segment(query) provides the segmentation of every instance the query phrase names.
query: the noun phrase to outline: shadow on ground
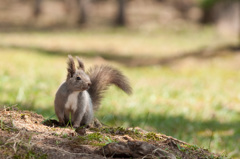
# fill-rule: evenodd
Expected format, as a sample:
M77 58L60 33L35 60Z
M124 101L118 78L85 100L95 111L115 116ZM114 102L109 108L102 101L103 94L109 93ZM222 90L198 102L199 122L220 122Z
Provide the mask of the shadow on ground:
M224 46L217 48L206 48L195 51L189 52L179 53L176 55L169 56L165 57L158 57L140 56L129 54L131 55L120 55L116 54L113 52L101 52L96 50L74 51L66 51L55 49L49 49L38 47L30 46L8 45L1 45L0 43L0 48L6 48L17 49L34 51L43 54L54 56L65 56L68 54L70 54L74 56L82 56L91 58L94 57L99 57L99 56L106 60L117 62L131 67L141 66L162 65L169 65L189 57L200 59L210 59L219 56L227 54L233 54L240 53L240 46L236 46L230 45Z
M112 118L113 121L109 120L110 121L102 121L105 122L109 122L114 124L115 123L127 123L133 127L140 127L144 129L153 128L158 132L189 142L193 144L202 144L204 143L208 145L208 147L204 147L210 149L212 144L217 145L221 145L222 147L226 147L226 151L232 150L237 147L239 147L239 142L234 141L240 141L240 119L233 122L221 122L214 118L209 120L204 121L200 120L191 120L183 115L173 116L166 114L167 115L154 114L150 114L146 112L138 115L137 116L133 114L129 113L115 115ZM105 116L101 116L102 120L104 120ZM236 113L240 115L239 111L234 113Z

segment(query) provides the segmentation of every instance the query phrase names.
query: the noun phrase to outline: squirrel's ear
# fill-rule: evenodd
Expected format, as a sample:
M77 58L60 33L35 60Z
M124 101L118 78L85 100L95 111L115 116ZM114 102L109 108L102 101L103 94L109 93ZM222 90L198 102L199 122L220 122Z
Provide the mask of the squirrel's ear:
M74 61L71 55L68 55L68 64L67 62L68 66L67 71L68 71L67 78L67 80L72 77L73 77L74 73L75 75L76 70Z
M85 71L85 67L83 63L78 56L76 57L79 65L78 69L83 69L81 70Z

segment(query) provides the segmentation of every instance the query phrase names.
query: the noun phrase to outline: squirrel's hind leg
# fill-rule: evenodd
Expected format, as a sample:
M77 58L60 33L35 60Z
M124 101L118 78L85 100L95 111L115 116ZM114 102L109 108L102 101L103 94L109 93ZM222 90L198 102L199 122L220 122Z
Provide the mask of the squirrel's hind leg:
M76 128L80 126L80 124L82 121L84 114L84 112L82 111L76 111L73 116L72 119L73 117L73 127Z
M93 115L94 117L93 113L93 112L94 111L90 110L91 111L87 110L83 117L82 122L81 120L81 125L89 125L93 119Z

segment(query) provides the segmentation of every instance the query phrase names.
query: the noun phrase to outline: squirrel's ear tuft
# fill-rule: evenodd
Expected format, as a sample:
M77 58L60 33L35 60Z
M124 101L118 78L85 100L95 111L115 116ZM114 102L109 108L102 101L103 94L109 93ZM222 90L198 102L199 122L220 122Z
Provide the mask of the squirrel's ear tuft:
M85 67L83 63L77 55L76 59L77 57L78 65L79 63L78 69L83 69L81 70L85 71Z
M68 73L67 76L67 80L72 77L73 77L74 73L75 75L76 70L74 61L71 55L68 55L68 64L67 62L68 66L67 69Z

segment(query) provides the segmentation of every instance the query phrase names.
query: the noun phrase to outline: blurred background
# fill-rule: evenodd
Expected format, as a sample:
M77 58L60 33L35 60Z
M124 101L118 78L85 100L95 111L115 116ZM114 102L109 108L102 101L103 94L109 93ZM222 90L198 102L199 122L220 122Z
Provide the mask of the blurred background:
M240 158L240 37L240 0L234 0L6 0L0 0L0 107L16 106L22 109L35 111L47 118L55 118L53 103L55 93L59 86L66 78L66 62L68 53L82 58L87 68L95 64L108 64L118 68L129 78L134 90L133 95L129 97L112 86L107 92L100 109L95 115L104 123L111 126L140 127L147 130L162 133L210 150L220 154L227 154L229 158Z

